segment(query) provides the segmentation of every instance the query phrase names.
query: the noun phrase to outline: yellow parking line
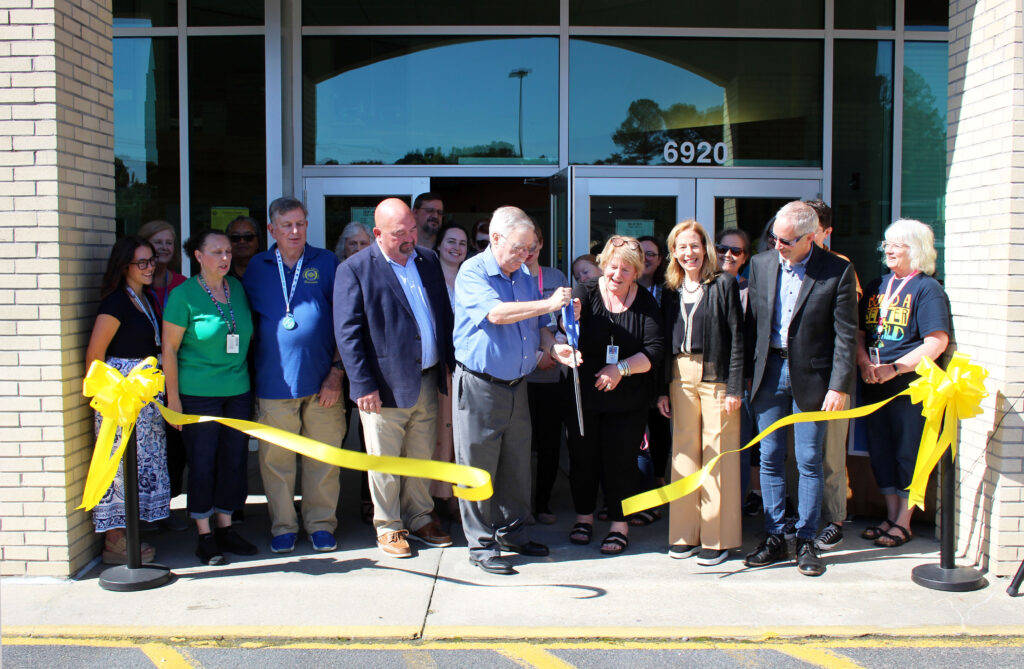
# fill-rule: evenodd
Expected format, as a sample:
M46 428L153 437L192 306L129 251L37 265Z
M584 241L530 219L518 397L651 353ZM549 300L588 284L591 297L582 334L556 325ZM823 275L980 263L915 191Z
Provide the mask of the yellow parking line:
M402 651L402 657L406 667L410 669L437 669L437 664L428 651L420 649L409 650L407 645L405 650ZM339 648L335 647L336 651Z
M795 644L773 644L766 647L786 654L807 663L826 669L863 669L863 667L847 658L836 654L824 648L819 648Z
M195 665L186 660L177 650L170 646L162 643L146 643L139 646L139 648L153 663L158 669L194 669Z
M574 669L573 665L563 661L540 646L531 644L521 643L519 644L495 644L491 649L512 660L521 666L539 669Z

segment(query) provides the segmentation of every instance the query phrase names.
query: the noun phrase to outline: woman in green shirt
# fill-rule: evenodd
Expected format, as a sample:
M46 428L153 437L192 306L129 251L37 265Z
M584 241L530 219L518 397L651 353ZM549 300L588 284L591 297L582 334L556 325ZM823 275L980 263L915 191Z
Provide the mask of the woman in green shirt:
M249 306L241 283L227 275L231 265L231 245L226 233L216 230L206 230L190 237L184 249L198 261L202 271L172 291L165 308L163 327L163 355L168 405L173 410L186 413L246 419L250 416L251 395L246 356L253 330ZM203 564L225 564L224 551L246 556L256 554L258 549L235 532L231 525L232 512L244 506L246 490L248 439L245 434L213 421L183 426L183 436L189 465L187 510L196 523L199 534L196 554ZM216 527L211 530L211 516L216 516Z

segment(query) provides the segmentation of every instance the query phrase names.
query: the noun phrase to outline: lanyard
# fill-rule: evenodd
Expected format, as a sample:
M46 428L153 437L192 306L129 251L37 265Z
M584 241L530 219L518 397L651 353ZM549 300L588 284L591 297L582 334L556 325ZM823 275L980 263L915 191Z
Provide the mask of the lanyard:
M201 274L198 277L198 281L207 293L221 317L228 326L228 334L231 335L237 333L237 328L233 308L231 304L229 286L226 278L224 281L224 291L230 315L230 323L226 318L219 302L217 301Z
M537 278L539 291L542 298L544 298L543 279L543 268L538 265ZM556 312L551 312L549 315L549 324L557 329L557 319Z
M884 295L879 307L877 332L880 334L884 331L884 321L890 308L898 299L900 293L909 281L916 276L919 271L915 270L907 276L903 278L894 292L892 290L893 284L896 277L895 274L891 276Z
M282 291L285 303L286 311L286 316L292 313L290 306L291 300L293 299L302 265L304 254L299 258L296 264L290 292L286 288L286 282L284 270L284 264L279 249L275 248L275 251Z
M126 284L126 289L130 298L140 309L149 321L153 327L155 336L155 343L157 347L161 346L160 328L155 314L147 301L142 301L132 288Z

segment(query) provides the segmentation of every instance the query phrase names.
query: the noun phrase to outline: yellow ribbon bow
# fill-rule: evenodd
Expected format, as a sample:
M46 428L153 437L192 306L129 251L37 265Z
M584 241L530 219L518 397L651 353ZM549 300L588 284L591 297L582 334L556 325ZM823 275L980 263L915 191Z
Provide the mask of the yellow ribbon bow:
M81 508L88 510L96 506L109 488L115 477L121 458L142 408L154 400L164 389L164 376L157 367L157 359L149 356L133 368L126 378L116 369L96 359L90 367L83 381L83 394L91 399L90 406L103 416L87 478ZM122 429L122 437L115 453L112 448L118 426Z
M483 469L453 463L392 456L376 456L339 448L299 435L252 421L219 417L182 414L169 409L154 400L164 388L164 378L154 357L142 361L125 378L115 369L98 360L93 363L84 380L83 393L93 398L90 403L103 417L87 479L81 508L88 510L97 505L112 483L132 429L142 408L152 401L168 423L180 425L214 421L294 452L336 466L365 471L377 471L395 475L428 478L456 484L453 490L455 496L472 501L487 499L493 494L490 475ZM116 452L112 453L114 437L118 426L123 428L123 435Z
M922 358L915 369L919 376L908 389L912 403L921 403L925 423L911 484L907 489L910 494L908 504L924 509L924 496L930 474L948 447L955 458L958 438L958 421L978 415L982 412L980 405L983 398L987 396L984 383L988 371L973 362L965 354L955 352L945 372L928 358Z

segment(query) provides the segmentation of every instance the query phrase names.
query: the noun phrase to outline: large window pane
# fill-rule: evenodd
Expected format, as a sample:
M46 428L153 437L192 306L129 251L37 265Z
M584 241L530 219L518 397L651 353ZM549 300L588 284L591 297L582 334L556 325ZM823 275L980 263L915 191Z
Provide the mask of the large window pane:
M815 40L663 39L641 38L583 38L572 40L570 47L570 162L578 164L719 165L820 166L822 129L822 42Z
M557 38L381 37L308 37L303 40L303 160L308 164L557 164L558 72Z
M894 28L894 0L835 0L835 13L834 24L836 29L886 29L890 30Z
M905 28L909 30L926 30L943 31L948 30L948 20L950 8L949 3L945 0L906 0L905 9Z
M160 27L175 26L177 22L177 0L112 0L113 27Z
M220 228L237 215L245 214L264 222L266 218L266 142L264 84L264 41L262 36L189 37L189 151L190 161L191 225L194 230L208 226Z
M180 221L177 48L175 38L118 38L113 41L115 215L117 236L133 234L144 222L162 218L178 228Z
M948 55L946 42L906 42L904 54L904 76L901 216L927 222L933 227L940 256L937 265L937 274L942 274L943 258L946 162Z
M628 26L683 27L758 28L794 28L819 29L823 27L824 3L820 0L788 0L784 2L767 2L763 0L719 0L713 3L706 0L570 0L570 24L576 26Z
M264 3L258 0L188 0L188 25L193 26L224 26L263 25L264 19Z
M843 83L835 87L833 110L833 182L832 187L833 229L832 246L839 252L849 256L854 263L861 279L864 283L879 275L881 267L877 246L885 226L891 222L892 144L892 107L893 43L889 41L856 41L838 40L835 45L835 80Z
M596 254L601 252L609 237L616 234L627 235L637 237L650 234L664 240L676 222L677 203L675 196L590 196L590 251Z
M344 25L348 26L379 25L559 25L559 0L518 0L514 2L482 2L478 0L446 0L427 2L420 0L343 0L302 0L303 25Z

